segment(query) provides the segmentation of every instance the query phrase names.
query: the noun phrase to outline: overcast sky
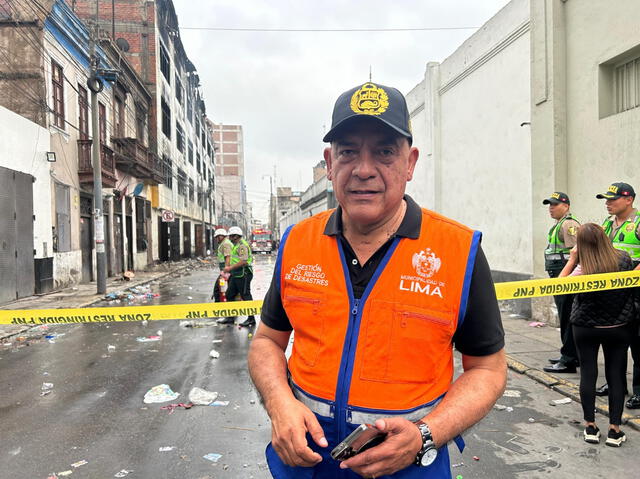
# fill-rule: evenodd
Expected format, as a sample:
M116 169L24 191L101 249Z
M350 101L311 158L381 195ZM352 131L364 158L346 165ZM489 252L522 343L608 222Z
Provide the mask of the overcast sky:
M426 62L445 60L474 30L415 31L407 32L255 32L198 30L189 28L344 29L430 28L435 27L479 27L508 2L504 0L342 0L274 0L268 1L246 0L173 0L181 29L181 35L187 54L199 71L209 117L216 122L243 125L245 170L248 198L253 204L255 217L266 219L269 194L269 176L277 168L277 185L304 191L312 181L312 167L322 159L322 133L329 128L333 103L340 93L368 80L371 65L373 82L397 87L405 94L423 79Z

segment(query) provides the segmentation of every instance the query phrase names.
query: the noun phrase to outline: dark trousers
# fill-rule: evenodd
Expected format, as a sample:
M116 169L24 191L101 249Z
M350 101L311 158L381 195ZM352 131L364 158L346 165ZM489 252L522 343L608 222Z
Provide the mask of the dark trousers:
M609 423L615 425L620 425L625 399L627 352L632 332L632 326L628 324L623 326L611 328L592 328L573 325L573 332L580 362L580 395L583 411L584 420L588 422L595 422L595 393L598 370L597 360L599 347L602 345L604 355L605 375L609 390Z
M632 338L630 345L631 352L633 363L632 390L634 395L640 395L640 336L638 336L637 331Z
M570 318L574 295L558 295L553 297L557 308L560 327L560 331L562 346L560 350L561 360L564 364L571 365L577 365L578 361L578 357L570 323ZM547 272L551 278L557 277L562 270L551 270Z
M220 302L221 300L221 294L219 280L220 282L220 276L218 276L214 284L214 287L211 299L213 299L215 303L216 302Z
M228 286L226 294L227 301L238 301L237 296L240 296L240 300L245 301L253 300L250 289L250 286L253 275L251 272L246 271L243 277L239 278L231 276L228 282ZM250 315L248 319L255 319L255 315Z

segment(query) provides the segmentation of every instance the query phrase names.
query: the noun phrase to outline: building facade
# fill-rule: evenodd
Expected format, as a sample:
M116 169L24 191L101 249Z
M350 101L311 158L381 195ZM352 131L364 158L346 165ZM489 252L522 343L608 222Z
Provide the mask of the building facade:
M246 230L250 224L248 212L246 208L247 203L245 181L243 134L242 126L238 125L217 124L211 123L216 150L215 164L217 184L219 197L218 208L220 223L228 226L237 225Z
M497 280L514 280L545 276L543 254L552 221L542 200L554 191L565 191L572 200L572 210L582 222L602 222L606 214L603 202L594 197L613 182L622 180L640 188L640 174L635 166L640 153L640 32L640 11L633 0L612 3L601 0L586 2L554 0L512 0L442 63L428 62L424 79L407 95L416 145L420 148L421 157L408 190L421 204L483 231L483 246ZM533 301L533 313L551 318L548 299Z
M151 105L149 119L149 143L151 151L157 156L163 171L162 181L157 185L150 185L145 192L151 204L150 227L156 240L149 245L152 261L164 261L205 254L211 242L211 225L216 222L213 204L215 185L214 154L212 133L207 123L205 102L202 95L200 78L194 64L189 60L181 40L178 20L171 0L148 1L144 0L116 0L112 2L99 2L97 22L103 35L113 40L121 49L151 94ZM96 2L89 0L76 0L72 5L75 13L87 22L94 22ZM115 8L115 18L112 9L112 3Z
M7 185L22 201L12 200L13 207L33 208L32 213L17 216L35 219L30 226L22 223L11 244L30 245L28 259L21 258L16 271L29 280L27 286L0 285L0 301L96 279L94 225L97 215L103 215L108 275L119 275L128 270L140 270L155 262L205 254L211 243L211 224L215 224L214 199L215 193L214 148L196 69L184 53L172 2L115 2L120 22L112 23L124 31L120 36L116 28L106 30L106 2L100 2L99 22L91 22L90 9L96 2L42 0L37 3L5 0L0 2L0 103L7 133L23 122L24 132L16 135L26 146L7 143L0 166ZM96 58L99 75L105 75L97 96L97 110L103 195L101 204L93 205L92 121L91 96L88 83L93 71L92 58ZM31 243L19 241L31 227ZM25 147L33 152L32 162L25 159ZM26 189L28 177L38 184ZM48 214L46 220L40 210L45 204ZM12 115L19 115L24 121L12 121ZM16 181L26 184L16 190ZM38 134L29 141L24 135ZM2 213L3 221L12 215Z

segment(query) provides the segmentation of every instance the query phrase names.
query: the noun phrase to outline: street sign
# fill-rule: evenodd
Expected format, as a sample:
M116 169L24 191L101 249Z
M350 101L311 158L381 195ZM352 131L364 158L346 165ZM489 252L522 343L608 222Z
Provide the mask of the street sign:
M164 210L162 213L162 222L173 222L175 218L174 212L170 210Z

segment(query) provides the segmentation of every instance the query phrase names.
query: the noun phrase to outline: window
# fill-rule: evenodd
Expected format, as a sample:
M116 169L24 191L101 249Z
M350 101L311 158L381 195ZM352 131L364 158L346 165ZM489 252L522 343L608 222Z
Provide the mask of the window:
M136 104L136 136L139 142L144 143L147 120L147 111L142 105Z
M214 157L213 156L213 153L211 144L208 140L207 142L207 151L210 158Z
M167 188L172 189L173 183L173 169L172 160L164 155L162 163L163 165L164 183Z
M70 191L69 186L58 183L55 183L55 197L56 215L53 239L53 250L59 252L66 252L71 251L70 204Z
M169 56L165 47L160 43L160 68L163 75L170 84L170 61Z
M198 173L202 172L201 171L201 163L200 154L198 153L196 153L196 168Z
M114 97L114 136L118 138L125 138L125 121L124 102L122 98L116 95Z
M137 251L140 252L146 251L148 247L147 228L146 218L145 214L147 209L145 204L150 203L139 197L135 197L136 228L136 239Z
M62 129L66 128L65 127L64 94L64 79L62 66L52 60L52 82L53 104L54 125Z
M162 129L163 133L167 138L171 139L171 111L169 105L165 102L164 97L161 101L162 119Z
M197 119L196 121L196 139L199 139L200 135L200 123Z
M175 78L175 92L176 98L181 105L183 105L184 98L183 93L183 88L178 73L176 73Z
M99 125L100 143L102 144L106 143L107 133L106 111L106 107L103 103L99 102L98 107L99 105Z
M188 185L189 191L189 199L192 203L194 200L194 182L190 177L188 181L189 187Z
M190 124L193 124L193 105L192 101L191 96L187 96L187 118Z
M182 169L178 168L178 194L185 196L187 195L187 178L185 173Z
M616 112L623 112L640 106L640 58L635 58L620 65L615 68L615 90Z
M78 99L79 117L78 122L80 138L82 140L87 140L89 137L88 107L88 94L86 89L78 84Z
M182 153L184 153L185 146L184 143L184 134L183 129L180 123L176 122L176 146L178 150Z
M189 164L193 165L194 158L193 157L193 144L189 139L188 144L188 160Z

